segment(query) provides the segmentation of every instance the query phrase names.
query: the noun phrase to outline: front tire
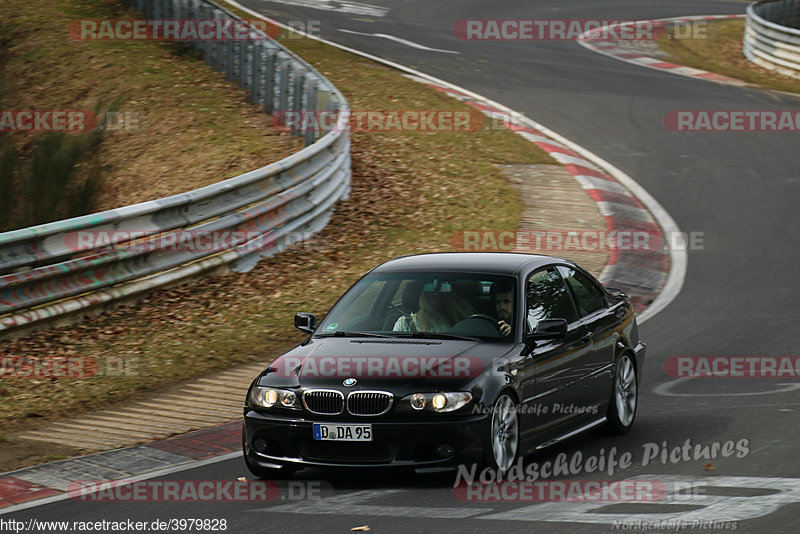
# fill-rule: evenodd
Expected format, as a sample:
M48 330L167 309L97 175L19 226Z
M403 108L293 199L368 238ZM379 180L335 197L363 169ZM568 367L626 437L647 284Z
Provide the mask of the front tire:
M633 425L638 405L638 383L635 365L628 354L623 354L617 364L607 415L606 427L609 432L619 435L626 434Z
M519 425L517 404L509 394L504 393L498 397L493 407L489 429L489 444L487 457L485 463L496 469L498 473L507 473L516 462L519 451Z

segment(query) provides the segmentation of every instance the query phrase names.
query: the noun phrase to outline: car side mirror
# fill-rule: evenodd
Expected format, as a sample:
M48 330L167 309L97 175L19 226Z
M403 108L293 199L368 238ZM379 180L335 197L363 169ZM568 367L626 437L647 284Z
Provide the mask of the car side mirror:
M300 312L295 315L294 320L294 326L299 330L310 335L313 334L316 329L317 325L317 319L315 315L311 313Z
M566 319L551 319L540 321L533 332L527 334L525 340L525 348L522 355L526 356L532 353L536 346L537 341L555 339L565 337L567 332L567 323Z

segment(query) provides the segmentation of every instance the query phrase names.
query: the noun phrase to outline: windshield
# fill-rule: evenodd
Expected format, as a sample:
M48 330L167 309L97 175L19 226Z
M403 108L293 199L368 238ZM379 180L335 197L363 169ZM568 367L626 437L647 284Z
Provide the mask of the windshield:
M470 337L485 340L510 341L514 335L516 321L516 283L514 277L482 274L440 272L371 274L363 278L350 289L330 311L316 330L316 336L353 335L369 334L396 337Z

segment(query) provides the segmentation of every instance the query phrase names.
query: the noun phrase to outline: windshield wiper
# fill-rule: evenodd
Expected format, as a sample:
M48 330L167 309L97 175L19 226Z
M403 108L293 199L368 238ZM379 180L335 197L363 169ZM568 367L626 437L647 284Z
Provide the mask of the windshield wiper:
M391 336L382 334L367 332L358 332L338 331L333 332L317 334L313 337L365 337L386 338L393 337Z
M464 340L477 342L482 340L478 338L453 334L436 332L416 331L411 332L405 332L396 334L397 337L403 337L425 339L441 339Z

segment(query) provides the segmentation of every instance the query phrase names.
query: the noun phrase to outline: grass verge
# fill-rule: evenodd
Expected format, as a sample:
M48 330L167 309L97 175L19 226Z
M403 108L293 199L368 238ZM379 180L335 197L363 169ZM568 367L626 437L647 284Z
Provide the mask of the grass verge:
M743 55L742 48L745 24L744 19L709 22L708 39L670 39L668 35L658 41L659 47L670 55L675 63L708 71L727 76L770 89L795 93L800 93L800 80L789 77L761 67L751 62Z
M96 164L104 186L92 210L109 209L179 193L232 177L279 160L303 148L301 139L275 129L258 106L246 102L246 93L225 80L224 75L209 68L186 47L178 43L147 41L73 40L67 32L69 22L85 19L131 19L140 16L113 0L5 0L0 3L0 110L107 110L111 104L118 117L127 118L126 128L105 131L104 141L93 158L78 164L86 170ZM0 134L0 155L12 151L20 157L18 168L29 161L42 133L8 132ZM28 202L16 203L11 218L25 226L29 218ZM20 194L27 188L18 173L13 185ZM27 197L32 201L49 192L34 188ZM66 134L71 138L92 136L92 132ZM51 212L51 221L64 215ZM0 173L0 183L10 181Z
M467 229L517 229L522 208L517 194L496 164L557 164L548 155L519 136L506 130L482 130L475 132L402 132L384 133L354 132L352 136L352 191L350 199L339 203L328 227L315 238L259 263L250 273L210 277L194 283L154 293L144 301L71 326L46 331L11 341L0 341L0 358L19 357L82 356L105 361L110 357L127 359L137 371L127 376L97 375L85 378L6 377L0 385L0 423L6 432L38 422L101 406L245 361L267 361L304 337L292 327L292 316L297 310L324 314L343 290L374 265L400 254L449 250L452 233ZM342 91L354 110L468 110L472 108L383 66L311 40L292 40L288 45L327 76ZM248 384L241 384L243 396Z

